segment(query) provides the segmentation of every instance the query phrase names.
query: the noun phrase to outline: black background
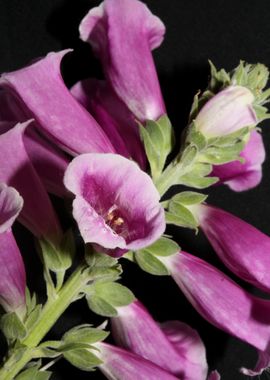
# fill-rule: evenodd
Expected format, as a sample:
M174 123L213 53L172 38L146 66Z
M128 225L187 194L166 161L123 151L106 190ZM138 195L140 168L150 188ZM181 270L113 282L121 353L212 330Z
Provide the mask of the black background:
M146 5L163 20L167 28L165 42L154 54L169 115L178 134L185 125L193 96L198 89L202 89L206 86L209 72L207 60L211 59L217 67L229 70L235 67L241 58L252 63L261 62L270 67L270 1L192 0L146 0ZM0 71L10 71L21 67L34 58L45 55L48 51L55 51L70 47L75 49L74 53L65 59L63 66L64 77L69 85L82 78L89 76L101 76L101 70L97 61L92 56L90 48L79 41L77 29L79 22L89 9L100 1L81 0L0 0ZM211 326L201 318L183 296L170 278L157 278L144 273L131 264L125 264L123 280L145 304L157 320L179 319L198 329L206 346L209 367L220 371L223 380L238 380L246 378L237 371L240 366L252 367L256 361L256 350ZM243 193L234 193L224 187L217 187L210 190L209 203L215 204L239 216L254 225L265 233L270 234L270 173L270 163L268 158L264 165L264 177L262 183L254 190ZM43 289L41 268L33 248L31 237L25 230L17 226L16 233L20 241L27 267L28 280L31 288L41 294ZM170 229L182 248L209 261L228 273L226 269L221 265L205 239L201 234L195 239L193 232ZM50 338L58 338L69 328L79 323L103 321L91 314L83 301L72 305L51 332ZM100 379L104 377L97 372L89 374L76 370L63 360L54 366L53 380L72 379ZM262 125L267 157L269 156L270 129L270 120ZM248 290L254 291L251 287L236 280ZM270 376L263 373L261 380L266 379ZM56 207L60 206L60 201L55 200Z

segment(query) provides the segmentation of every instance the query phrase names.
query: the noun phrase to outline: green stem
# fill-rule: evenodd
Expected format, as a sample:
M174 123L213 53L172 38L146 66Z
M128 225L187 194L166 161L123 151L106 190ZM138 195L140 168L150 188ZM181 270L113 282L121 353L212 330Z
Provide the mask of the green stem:
M29 332L26 338L21 343L27 347L25 351L18 361L13 353L6 361L0 371L0 380L13 380L16 376L32 358L34 349L40 342L67 308L77 297L85 285L87 279L83 278L82 273L84 266L80 265L73 273L59 292L56 298L48 301L45 305L38 321Z

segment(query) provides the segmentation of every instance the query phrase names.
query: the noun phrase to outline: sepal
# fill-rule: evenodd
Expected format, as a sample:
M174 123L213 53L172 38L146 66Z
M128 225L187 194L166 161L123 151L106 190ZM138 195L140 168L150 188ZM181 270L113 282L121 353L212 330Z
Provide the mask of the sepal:
M145 127L141 124L139 124L141 138L144 144L145 149L148 160L150 164L151 172L152 176L154 180L161 174L165 164L167 157L171 152L173 148L174 144L174 135L172 126L169 119L167 115L164 115L156 121L151 120L147 120Z
M7 313L2 316L0 324L1 330L5 336L8 342L12 342L16 340L20 340L24 338L26 336L27 332L26 328L24 324L15 312L10 312L12 313Z
M118 283L114 282L103 282L102 280L96 282L89 287L87 291L86 298L90 309L97 314L108 317L117 316L117 307L125 306L129 304L135 300L133 293L126 287Z
M38 365L33 365L26 369L17 376L16 376L15 380L49 380L52 374L52 372L46 371L40 371L40 365L36 364Z

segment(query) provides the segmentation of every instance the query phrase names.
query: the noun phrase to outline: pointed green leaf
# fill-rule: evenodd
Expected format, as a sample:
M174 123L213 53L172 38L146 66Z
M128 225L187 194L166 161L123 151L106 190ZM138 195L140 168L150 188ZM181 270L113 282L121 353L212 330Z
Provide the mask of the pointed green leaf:
M162 237L153 244L139 251L141 253L142 251L155 256L164 256L164 257L172 255L181 250L177 243L170 239L165 237Z
M102 316L109 317L113 317L117 316L117 310L110 304L105 300L97 295L93 294L93 295L86 296L87 302L90 309L97 314Z
M159 259L148 252L144 250L140 250L136 252L135 253L135 259L140 268L148 273L160 276L169 275L169 273L166 267L165 266Z
M169 205L169 213L166 213L166 222L169 224L175 224L179 226L184 227L195 229L198 227L198 222L195 218L190 210L185 207L180 203L176 201L172 200Z
M135 300L135 298L132 292L126 287L118 283L114 282L98 282L94 284L95 296L96 294L99 298L100 297L111 305L115 307L117 307L124 306L129 304Z
M1 319L0 325L1 329L8 340L21 339L25 337L27 332L25 327L23 323L19 318L15 312L11 312L11 313L4 314Z
M74 366L84 371L91 371L97 366L103 363L102 362L96 355L94 355L90 350L84 349L75 349L63 353L63 355L67 361L68 361Z
M84 324L84 325L77 326L74 328L70 330L64 335L63 340L66 343L74 343L72 342L79 343L77 342L88 344L97 343L95 342L103 341L109 334L109 332L96 328L91 327L91 325Z
M177 202L185 206L197 204L201 203L205 201L207 197L207 195L191 191L186 191L179 193L172 197L171 201L169 202L173 201Z

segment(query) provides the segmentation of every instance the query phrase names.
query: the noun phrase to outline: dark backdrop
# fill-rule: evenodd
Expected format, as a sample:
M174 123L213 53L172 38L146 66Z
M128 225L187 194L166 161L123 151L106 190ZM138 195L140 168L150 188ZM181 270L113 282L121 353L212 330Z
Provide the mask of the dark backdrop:
M266 0L251 1L213 0L204 1L200 0L147 0L150 9L164 21L167 27L165 43L155 53L155 59L170 117L178 133L185 125L193 96L198 89L203 89L206 85L209 72L207 62L209 58L218 66L229 70L235 67L241 58L251 63L262 62L270 67L270 3ZM36 57L42 56L48 52L70 47L76 51L64 61L63 72L68 85L79 79L91 75L101 76L100 66L94 59L88 46L79 41L77 29L80 20L90 8L98 4L98 1L82 0L0 0L0 72L18 69ZM147 306L157 320L179 319L198 329L206 345L209 365L211 369L217 368L220 372L223 380L238 380L246 378L237 372L240 366L252 367L256 360L256 350L211 326L200 317L169 278L158 278L143 273L133 265L125 264L124 281ZM209 202L219 206L241 217L266 233L270 234L270 194L269 190L270 180L269 170L270 164L268 158L264 165L264 177L262 183L253 191L237 194L224 187L215 188L210 190ZM40 265L32 246L31 236L22 227L17 227L16 233L21 242L24 256L27 265L29 286L40 294L42 290L42 275ZM51 333L51 338L59 338L68 328L80 323L102 321L88 310L84 302L78 302L68 309ZM228 273L219 262L206 240L200 234L195 240L193 233L178 229L173 231L179 243L185 250L203 257ZM54 366L53 380L60 380L68 378L85 379L99 379L104 378L99 373L89 374L76 370L63 360ZM267 152L269 156L270 121L263 123L263 135ZM267 379L267 375L263 374L260 380ZM247 289L254 291L250 286L244 285ZM56 207L60 203L56 200Z

